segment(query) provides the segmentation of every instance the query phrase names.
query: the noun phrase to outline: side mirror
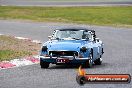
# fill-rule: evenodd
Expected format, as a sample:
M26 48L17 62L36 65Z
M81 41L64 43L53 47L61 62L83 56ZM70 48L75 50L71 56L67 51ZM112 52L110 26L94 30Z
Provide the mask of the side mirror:
M51 40L52 36L48 36L49 40Z
M99 38L95 38L96 42L99 42L100 39Z

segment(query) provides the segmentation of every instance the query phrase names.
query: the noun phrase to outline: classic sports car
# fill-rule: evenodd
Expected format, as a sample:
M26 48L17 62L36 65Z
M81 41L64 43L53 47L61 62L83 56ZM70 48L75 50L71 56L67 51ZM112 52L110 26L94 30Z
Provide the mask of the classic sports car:
M40 64L41 68L48 68L50 63L58 65L63 64L67 64L65 65L72 64L77 65L75 64L81 65L85 67L92 67L93 64L100 65L101 65L102 61L102 59L101 58L104 52L103 49L103 43L100 39L96 37L95 32L94 30L89 30L85 28L65 28L61 29L55 29L52 36L49 36L49 41L48 41L43 44L40 56Z

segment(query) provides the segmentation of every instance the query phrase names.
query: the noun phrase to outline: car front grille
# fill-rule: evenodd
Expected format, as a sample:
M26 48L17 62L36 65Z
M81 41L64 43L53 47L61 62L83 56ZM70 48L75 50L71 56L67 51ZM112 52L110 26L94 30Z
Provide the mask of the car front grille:
M52 55L53 57L66 56L78 56L78 52L74 51L49 51L49 55Z

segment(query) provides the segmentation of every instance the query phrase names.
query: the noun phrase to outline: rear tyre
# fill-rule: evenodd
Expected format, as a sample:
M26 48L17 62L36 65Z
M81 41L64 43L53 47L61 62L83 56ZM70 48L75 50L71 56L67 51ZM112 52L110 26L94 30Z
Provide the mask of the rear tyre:
M104 54L104 51L102 47L102 54Z
M102 60L103 59L99 58L98 59L94 61L95 65L101 65L102 64Z
M50 63L40 60L40 64L41 68L48 68Z

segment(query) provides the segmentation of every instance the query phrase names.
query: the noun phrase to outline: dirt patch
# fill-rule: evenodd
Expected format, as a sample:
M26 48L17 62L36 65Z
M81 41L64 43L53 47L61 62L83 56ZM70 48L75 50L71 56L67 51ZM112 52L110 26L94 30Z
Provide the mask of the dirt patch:
M27 56L29 56L33 55L38 54L39 51L41 47L41 44L34 43L29 40L20 40L15 38L11 36L0 35L0 61L13 59L15 58L19 58Z

